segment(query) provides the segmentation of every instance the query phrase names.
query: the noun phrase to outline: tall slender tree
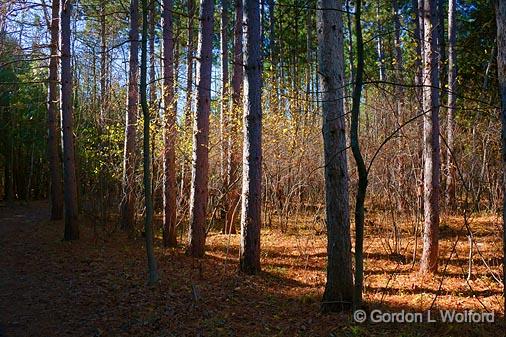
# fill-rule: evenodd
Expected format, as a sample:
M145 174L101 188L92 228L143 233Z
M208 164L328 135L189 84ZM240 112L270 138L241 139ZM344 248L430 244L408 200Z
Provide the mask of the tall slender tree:
M163 191L163 241L165 246L174 246L177 244L176 229L176 196L177 190L175 156L176 126L176 110L174 98L174 56L173 51L174 47L173 34L173 20L172 18L173 0L163 0L162 20L163 34L163 87L164 111L164 126Z
M446 206L448 211L455 210L456 194L456 170L452 153L454 149L454 136L455 122L456 100L456 81L457 71L455 46L456 42L456 23L455 19L456 9L456 0L449 0L448 15L448 99L447 122L447 137L446 141L447 145L446 164L447 171L446 180Z
M49 163L51 212L50 217L51 220L61 220L63 217L63 197L61 164L59 150L60 140L59 142L58 128L59 121L58 114L58 62L59 14L60 0L52 0L51 13L50 30L51 42L49 68L48 100L47 104L48 112L48 158Z
M497 29L497 56L498 74L501 103L501 118L502 130L501 134L502 142L503 183L503 254L503 284L506 284L506 2L503 0L497 0L495 4ZM506 309L506 287L503 287L503 293L504 305Z
M74 240L79 239L78 210L77 199L77 191L76 168L74 143L73 126L72 80L71 57L71 21L72 1L69 0L60 2L60 36L61 58L61 109L63 133L63 158L64 180L65 229L64 236L64 240Z
M243 0L244 44L243 49L245 65L244 90L243 132L244 136L243 147L242 209L241 218L240 270L248 274L254 274L260 272L260 240L261 218L261 203L262 191L261 187L262 175L262 106L261 101L262 79L262 50L260 26L260 15L259 2L255 0Z
M228 122L230 118L229 107L229 60L228 37L228 26L229 22L228 13L230 5L230 0L221 0L221 29L220 33L221 45L221 77L222 81L221 92L220 130L220 167L221 189L223 196L223 202L225 217L226 221L226 212L228 208L228 198L226 198L229 184L227 172L228 146L228 141L227 137L229 124ZM227 227L227 223L225 220L223 232L228 232Z
M424 273L437 271L438 263L438 240L439 224L440 174L439 111L439 77L438 54L437 4L436 0L423 0L423 21L424 25L423 52L423 108L424 112L423 125L424 191L424 217L423 250L420 265L420 271Z
M353 282L351 256L351 245L349 215L348 177L343 96L344 61L343 56L343 24L341 12L342 5L339 0L318 0L317 23L319 79L322 104L324 157L325 163L325 194L327 234L328 238L327 245L327 280L322 301L322 308L324 312L345 310L352 306L353 298Z
M148 0L142 0L142 31L141 54L140 81L140 98L144 121L143 122L143 156L144 172L143 176L144 180L144 192L146 212L145 217L145 239L147 255L149 275L148 284L154 284L158 279L156 261L153 248L153 231L152 227L153 209L150 160L151 162L150 149L150 115L148 106L147 91L147 51L148 29Z
M123 169L123 195L120 206L120 214L121 228L130 232L134 229L135 211L135 192L134 188L135 182L136 150L136 133L139 97L138 94L138 76L139 72L138 67L138 44L139 34L138 27L139 21L138 4L138 0L131 0L130 7L130 30L129 35L130 45L129 68L128 93L126 118Z
M213 22L214 0L201 0L200 7L200 21L198 55L197 84L197 105L194 120L192 153L193 151L192 168L192 175L190 197L190 217L189 240L188 254L195 257L202 257L205 252L205 228L207 211L208 191L208 179L209 163L208 159L209 127L209 120L211 97L210 98L211 82L212 58L212 40Z

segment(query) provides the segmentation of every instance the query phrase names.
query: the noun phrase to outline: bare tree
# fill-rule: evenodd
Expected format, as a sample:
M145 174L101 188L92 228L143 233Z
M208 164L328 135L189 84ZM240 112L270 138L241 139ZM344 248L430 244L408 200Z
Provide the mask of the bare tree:
M173 51L174 47L173 34L173 21L172 16L173 0L163 0L162 22L163 32L163 91L164 107L165 111L164 116L164 157L163 161L164 165L163 172L163 238L164 246L174 246L177 244L176 231L176 196L177 190L175 156L176 124L176 109L174 99L174 56Z
M130 30L129 34L130 46L129 75L125 136L123 174L123 196L120 207L120 214L121 228L130 232L134 229L135 207L135 193L134 189L135 179L136 153L136 132L138 108L138 72L138 37L139 39L138 24L139 17L138 8L138 0L131 0L130 7Z
M262 79L262 63L260 29L260 17L259 2L255 0L243 0L243 20L245 24L243 53L245 58L244 101L243 122L244 120L243 165L242 195L241 232L240 257L240 270L248 274L254 274L260 271L260 239L261 217L261 202L262 192L261 188L262 172L262 108L261 101Z
M208 194L208 179L209 163L208 159L209 125L211 77L212 63L212 40L213 22L214 0L201 0L200 23L198 53L197 86L197 105L194 120L192 154L193 152L192 169L192 175L190 197L190 215L189 242L188 252L191 256L198 257L202 257L205 252L205 227L206 221Z
M349 215L348 177L343 96L344 91L342 85L344 76L343 43L343 22L340 10L343 5L337 0L318 0L317 21L318 55L320 90L322 94L323 134L325 169L325 189L327 234L328 238L327 247L327 279L321 307L324 312L345 310L351 307L353 300L353 283L351 257L351 245Z
M456 99L456 81L457 71L455 45L456 43L456 24L455 20L456 8L456 0L449 0L448 15L448 100L447 123L447 135L446 144L447 142L446 166L447 170L446 174L446 204L447 210L451 211L455 209L456 195L456 171L454 161L452 157L452 152L454 148L454 135L455 121Z
M47 105L48 111L48 154L50 182L51 220L61 220L63 217L63 197L61 164L59 152L59 146L60 144L58 131L59 127L58 108L58 50L59 28L59 12L60 0L53 0L51 7L51 14L50 31L51 41L49 69L48 101Z
M502 141L503 179L503 284L506 284L506 2L502 0L498 0L495 4L496 8L497 36L497 55L498 75L501 100L501 115L502 131L501 135ZM503 294L505 309L506 307L506 285L503 289Z
M423 139L424 179L424 218L423 251L420 263L420 271L424 273L437 271L438 263L438 240L439 224L440 174L439 111L439 73L438 57L437 0L423 0L423 22L424 26L423 51L423 108L424 112L423 125Z
M72 1L69 0L60 2L60 36L61 58L61 109L63 133L63 154L64 188L65 222L64 240L75 240L79 239L77 192L76 170L73 127L72 79L71 58L71 28L70 23L71 19Z

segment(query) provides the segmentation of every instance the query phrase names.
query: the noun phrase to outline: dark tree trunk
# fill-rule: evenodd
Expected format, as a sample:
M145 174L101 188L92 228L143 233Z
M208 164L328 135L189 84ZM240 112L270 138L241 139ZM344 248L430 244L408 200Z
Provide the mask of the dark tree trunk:
M245 23L243 52L245 60L244 97L243 118L244 126L243 165L241 229L240 262L240 270L248 274L257 274L260 270L260 240L261 218L261 202L262 192L261 188L262 176L262 107L261 102L262 80L262 61L260 31L260 17L259 2L255 0L243 0L243 22Z
M229 61L228 38L228 28L229 22L228 13L230 4L229 0L222 0L221 7L221 30L220 34L221 42L221 72L222 77L220 122L220 167L221 189L221 193L223 196L223 208L225 215L228 208L228 200L226 197L229 184L227 173L228 146L229 122L230 118L229 105ZM226 220L224 223L223 233L228 233Z
M71 30L70 26L72 5L72 1L61 1L60 12L60 31L61 61L61 109L63 133L63 154L64 184L65 224L64 240L75 240L79 239L78 211L77 198L76 164L75 159L73 127L72 79L71 60Z
M345 124L342 83L344 76L343 43L343 26L340 1L332 0L318 0L317 6L322 9L317 11L318 59L319 67L320 89L322 93L323 134L325 169L326 220L328 241L327 246L327 280L322 302L322 308L324 312L345 310L351 308L353 300L353 282L351 256L351 245L349 215L348 178L346 147ZM333 8L337 10L327 10Z
M208 188L208 179L209 163L208 159L209 125L211 77L212 63L212 42L213 22L214 0L201 0L198 61L197 84L198 91L197 95L197 107L194 120L193 139L193 147L192 176L190 196L190 221L188 254L195 257L203 257L205 253L205 231L207 216Z

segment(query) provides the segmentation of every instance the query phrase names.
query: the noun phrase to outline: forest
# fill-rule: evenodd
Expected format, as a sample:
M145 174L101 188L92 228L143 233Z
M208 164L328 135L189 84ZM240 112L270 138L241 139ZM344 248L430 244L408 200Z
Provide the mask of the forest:
M506 0L0 0L0 336L502 336L506 336Z

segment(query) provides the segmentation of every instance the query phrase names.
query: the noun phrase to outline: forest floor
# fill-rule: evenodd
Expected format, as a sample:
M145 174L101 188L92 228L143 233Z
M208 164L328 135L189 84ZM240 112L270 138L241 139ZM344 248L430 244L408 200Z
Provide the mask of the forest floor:
M205 258L198 260L185 256L183 247L164 250L157 239L156 252L161 281L155 286L146 286L146 262L143 237L131 239L111 226L98 226L95 220L83 220L80 241L62 242L63 223L48 221L47 204L38 201L28 204L7 205L0 203L0 337L27 336L347 336L505 336L505 326L501 323L503 312L502 285L496 280L501 274L501 220L495 216L477 216L470 220L476 241L471 279L467 280L469 247L462 218L447 218L443 220L440 241L441 270L436 276L421 278L417 272L417 264L412 264L413 241L399 222L398 254L391 253L394 245L388 224L379 226L380 218L368 221L366 228L365 251L365 300L369 310L424 312L432 306L433 316L439 317L439 309L473 310L483 312L495 312L495 323L472 324L456 323L420 323L414 324L370 323L354 323L350 313L323 315L318 310L325 283L325 236L308 223L290 227L287 233L265 227L262 232L262 273L256 276L240 275L237 271L239 237L210 232L207 239L207 253ZM421 247L418 241L418 258Z

